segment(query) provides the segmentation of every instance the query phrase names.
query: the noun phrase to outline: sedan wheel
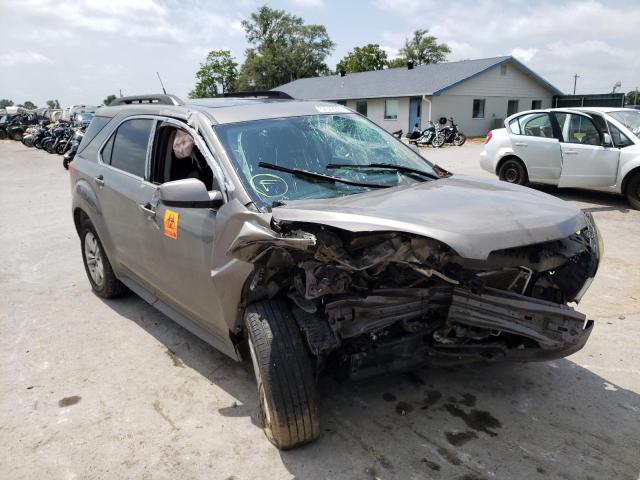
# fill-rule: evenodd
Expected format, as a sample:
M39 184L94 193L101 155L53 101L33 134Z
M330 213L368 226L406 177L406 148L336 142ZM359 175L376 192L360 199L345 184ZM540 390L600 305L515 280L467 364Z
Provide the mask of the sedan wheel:
M86 262L91 278L98 288L102 287L104 282L104 267L101 249L95 237L92 232L87 232L84 241L84 250Z
M625 193L628 201L632 208L640 211L640 173L638 173L628 181L625 189Z
M124 290L124 286L116 277L109 261L105 254L103 247L91 223L87 221L81 227L80 234L82 253L85 269L92 288L97 295L106 298L110 298L118 295Z
M500 180L505 181L509 183L521 185L526 185L528 182L527 173L524 167L521 162L517 160L512 159L504 162L500 168L498 173Z

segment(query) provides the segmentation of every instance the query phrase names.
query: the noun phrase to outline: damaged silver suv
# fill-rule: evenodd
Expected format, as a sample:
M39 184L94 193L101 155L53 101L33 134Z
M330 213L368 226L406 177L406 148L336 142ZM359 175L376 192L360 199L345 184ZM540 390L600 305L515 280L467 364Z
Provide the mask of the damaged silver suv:
M291 100L275 91L259 95L208 99L186 104L171 95L118 100L119 105L98 109L71 166L72 209L89 283L97 294L109 299L127 287L193 333L236 360L251 358L258 388L259 406L266 434L278 448L290 448L316 439L320 433L315 381L320 373L329 372L344 378L358 378L406 370L426 364L545 360L568 356L585 345L594 324L568 304L578 302L594 278L603 248L592 216L539 191L497 181L452 174L429 162L367 119L342 106L330 103Z

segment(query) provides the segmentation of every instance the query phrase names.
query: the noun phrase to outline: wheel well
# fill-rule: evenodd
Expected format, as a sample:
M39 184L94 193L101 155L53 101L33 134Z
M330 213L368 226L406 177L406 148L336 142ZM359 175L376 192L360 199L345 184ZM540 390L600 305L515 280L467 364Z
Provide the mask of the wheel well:
M73 214L74 222L76 229L76 230L79 234L81 225L86 221L89 221L89 216L79 207L74 210Z
M636 175L640 174L640 166L633 169L626 174L621 184L621 194L625 194L626 187L629 181L632 178Z
M496 175L498 175L501 168L504 163L508 160L515 160L519 162L523 167L528 176L528 172L526 166L522 160L518 157L514 155L506 155L505 157L501 158L496 167L496 172L495 170Z

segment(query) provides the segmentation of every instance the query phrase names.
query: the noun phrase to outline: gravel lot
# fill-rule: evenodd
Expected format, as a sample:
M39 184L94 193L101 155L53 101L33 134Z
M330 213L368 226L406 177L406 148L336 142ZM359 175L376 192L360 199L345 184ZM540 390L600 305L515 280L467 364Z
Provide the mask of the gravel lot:
M69 181L58 157L3 140L0 144L0 204L2 212L0 290L0 479L251 479L503 479L526 478L597 479L639 479L640 468L640 212L628 210L623 198L585 192L544 189L594 213L605 239L606 253L599 275L579 308L597 321L588 346L568 359L540 364L475 366L461 368L427 369L365 383L339 383L323 378L320 387L323 434L317 443L284 453L271 446L257 426L256 392L250 366L232 362L133 295L107 302L92 294L82 266L79 244L71 219ZM426 149L424 155L454 172L485 175L477 164L482 145L470 144L460 148Z

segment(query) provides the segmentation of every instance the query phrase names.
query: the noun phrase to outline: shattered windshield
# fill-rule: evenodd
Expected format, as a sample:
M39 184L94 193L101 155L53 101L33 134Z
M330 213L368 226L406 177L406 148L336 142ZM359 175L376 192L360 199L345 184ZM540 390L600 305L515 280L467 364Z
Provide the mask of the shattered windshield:
M292 200L328 198L364 192L377 188L427 181L437 176L428 162L375 124L355 114L337 114L333 115L317 115L271 119L220 125L214 127L247 191L263 205Z
M622 110L618 111L610 112L609 115L629 129L635 135L640 138L640 111L628 110Z

